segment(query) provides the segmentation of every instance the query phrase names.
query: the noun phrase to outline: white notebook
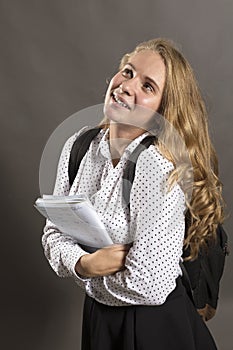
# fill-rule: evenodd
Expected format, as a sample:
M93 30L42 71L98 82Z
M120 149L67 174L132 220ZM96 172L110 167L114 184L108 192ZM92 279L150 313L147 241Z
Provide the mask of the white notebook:
M34 206L40 213L58 227L59 231L76 239L78 243L88 246L98 248L113 244L113 243L98 215L95 209L86 195L63 196L43 195L43 197L37 199Z

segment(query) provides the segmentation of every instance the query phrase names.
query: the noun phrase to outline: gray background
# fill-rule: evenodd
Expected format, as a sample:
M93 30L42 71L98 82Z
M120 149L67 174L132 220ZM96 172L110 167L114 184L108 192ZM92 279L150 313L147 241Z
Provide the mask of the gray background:
M1 313L1 349L48 350L79 350L81 312L83 294L71 280L58 278L49 267L44 257L40 242L43 220L33 207L33 202L39 194L39 164L43 149L50 135L63 120L79 110L102 102L107 80L113 74L123 53L132 49L140 41L160 36L171 38L176 41L194 68L210 112L211 133L220 159L221 178L224 185L224 192L229 214L232 210L232 138L233 44L233 2L229 0L203 0L193 1L181 0L107 1L49 0L0 0L0 37L1 53L0 57L1 163L2 226L1 231L1 280L2 301ZM221 350L233 349L232 322L232 254L228 259L221 287L220 300L216 317L208 324ZM231 230L233 223L230 216L225 225L232 245Z

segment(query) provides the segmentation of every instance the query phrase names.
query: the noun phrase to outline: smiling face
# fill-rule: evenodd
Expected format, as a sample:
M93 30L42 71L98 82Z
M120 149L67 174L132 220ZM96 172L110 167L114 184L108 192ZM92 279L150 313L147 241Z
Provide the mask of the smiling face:
M162 97L166 76L165 65L162 58L158 53L151 50L143 50L131 56L127 62L112 79L108 88L105 99L104 110L105 115L110 121L125 124L130 124L140 128L144 127L145 128L151 121L154 114L159 108Z

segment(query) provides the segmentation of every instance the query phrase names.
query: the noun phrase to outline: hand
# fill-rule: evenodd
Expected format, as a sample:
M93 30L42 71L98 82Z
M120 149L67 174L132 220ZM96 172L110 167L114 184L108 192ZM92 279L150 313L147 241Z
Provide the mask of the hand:
M75 271L79 274L85 277L90 277L105 276L113 274L124 269L125 267L125 259L132 244L115 244L100 249L93 253L84 255L79 259L75 267Z
M210 305L206 304L204 308L200 309L197 309L197 310L199 314L205 322L209 320L214 317L214 316L216 312L216 310L212 307Z

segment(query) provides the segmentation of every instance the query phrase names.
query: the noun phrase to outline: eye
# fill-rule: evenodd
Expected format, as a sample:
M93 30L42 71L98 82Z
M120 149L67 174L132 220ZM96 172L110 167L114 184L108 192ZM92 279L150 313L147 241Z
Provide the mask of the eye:
M153 86L149 83L148 82L144 83L143 87L145 87L143 88L150 92L153 92L154 90Z
M122 74L124 77L131 78L133 77L133 73L132 69L128 68L124 68L122 72Z

